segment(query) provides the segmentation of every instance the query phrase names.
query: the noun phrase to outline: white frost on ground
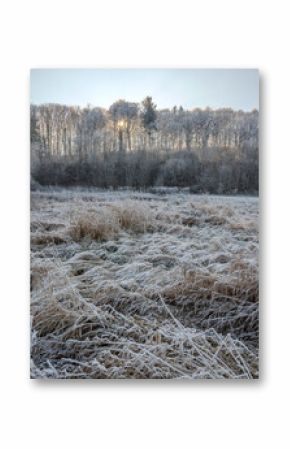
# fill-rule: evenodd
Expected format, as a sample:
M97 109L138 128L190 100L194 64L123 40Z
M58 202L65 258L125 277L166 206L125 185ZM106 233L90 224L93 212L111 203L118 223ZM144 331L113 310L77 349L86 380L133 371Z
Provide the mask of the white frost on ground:
M185 191L164 191L160 193L141 193L129 191L106 191L78 189L72 190L59 189L33 192L31 199L31 298L32 332L31 348L32 360L31 377L81 378L258 378L258 199L253 197L232 197L192 195Z

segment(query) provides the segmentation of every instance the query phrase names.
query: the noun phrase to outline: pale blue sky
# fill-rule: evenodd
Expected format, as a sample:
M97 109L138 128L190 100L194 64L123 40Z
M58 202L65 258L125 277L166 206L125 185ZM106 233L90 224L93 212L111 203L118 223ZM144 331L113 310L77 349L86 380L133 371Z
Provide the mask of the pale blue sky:
M251 110L255 108L259 109L259 72L255 69L32 69L31 74L31 103L37 104L46 103L55 103L84 106L89 103L94 106L99 106L107 108L115 101L119 99L135 102L141 102L147 95L151 96L159 109L166 108L171 108L175 105L190 109L196 107L204 108L208 106L212 108L230 107L236 109Z

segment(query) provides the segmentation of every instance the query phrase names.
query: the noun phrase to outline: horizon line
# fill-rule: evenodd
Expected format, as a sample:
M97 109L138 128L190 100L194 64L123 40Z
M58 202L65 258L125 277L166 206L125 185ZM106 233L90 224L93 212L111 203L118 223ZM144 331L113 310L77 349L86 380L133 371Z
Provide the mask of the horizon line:
M209 106L203 107L184 108L180 103L179 105L175 104L175 105L169 108L169 107L158 108L158 105L156 108L157 111L171 111L175 107L179 108L181 107L186 111L190 111L199 110L204 111L208 110L215 111L226 110L230 110L234 112L241 112L250 113L255 111L259 112L259 107L255 107L251 109L235 109L230 106L217 107L217 108ZM73 104L54 102L33 102L29 101L31 106L44 106L53 105L71 107L84 109L89 108L93 109L98 108L102 109L109 110L111 105L107 107L99 106L89 102L85 105L77 104ZM141 104L143 100L139 102L130 101L123 98L119 98L119 99L112 103L113 104L119 101L125 101L129 103ZM153 101L155 100L151 97Z

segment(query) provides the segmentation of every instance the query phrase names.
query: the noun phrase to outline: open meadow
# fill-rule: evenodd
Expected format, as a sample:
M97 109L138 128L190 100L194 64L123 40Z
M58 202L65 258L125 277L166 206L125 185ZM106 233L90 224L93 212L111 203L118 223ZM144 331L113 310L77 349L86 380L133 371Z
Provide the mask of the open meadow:
M156 189L146 193L125 190L109 191L94 189L43 189L31 192L31 378L84 378L221 379L245 379L258 378L259 309L258 296L258 197L193 195L185 189Z

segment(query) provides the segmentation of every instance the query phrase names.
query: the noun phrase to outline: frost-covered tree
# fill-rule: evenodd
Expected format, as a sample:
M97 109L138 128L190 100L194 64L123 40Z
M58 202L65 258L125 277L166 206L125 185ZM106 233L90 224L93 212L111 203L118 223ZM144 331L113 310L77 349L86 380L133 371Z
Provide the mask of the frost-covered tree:
M137 119L138 115L138 105L135 103L131 103L124 100L119 100L110 106L109 111L111 118L113 122L113 128L115 133L118 132L118 136L119 150L123 150L123 133L126 133L128 149L130 150L132 149L131 134Z
M256 109L250 112L237 111L227 108L215 110L198 108L187 110L176 106L171 109L158 110L150 97L146 97L141 104L120 100L112 104L108 110L90 106L85 107L48 104L31 106L31 156L33 173L40 183L62 183L72 185L79 183L104 187L124 185L130 185L135 187L148 186L163 182L169 185L189 186L196 191L225 192L246 192L258 190L259 113Z

